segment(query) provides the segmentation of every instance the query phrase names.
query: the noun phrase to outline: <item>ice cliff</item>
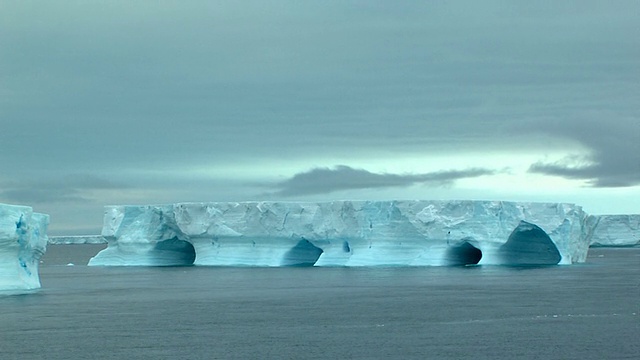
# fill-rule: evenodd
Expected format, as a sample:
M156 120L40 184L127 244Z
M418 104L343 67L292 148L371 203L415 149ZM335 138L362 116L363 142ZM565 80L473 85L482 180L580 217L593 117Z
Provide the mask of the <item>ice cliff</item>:
M591 246L610 246L614 247L631 246L640 246L640 214L634 214L632 215L590 215L587 219L587 225L591 230L589 237Z
M315 203L283 202L241 202L185 203L151 206L106 206L102 235L108 242L108 247L91 259L88 265L141 265L164 266L192 264L222 266L425 266L486 264L528 265L551 264L566 264L585 261L589 245L588 230L585 225L587 216L579 205L553 203L522 203L491 201L336 201Z
M46 250L47 240L47 228L49 221L49 215L34 213L32 207L0 204L0 291L9 292L35 289L40 288L38 269L39 260Z

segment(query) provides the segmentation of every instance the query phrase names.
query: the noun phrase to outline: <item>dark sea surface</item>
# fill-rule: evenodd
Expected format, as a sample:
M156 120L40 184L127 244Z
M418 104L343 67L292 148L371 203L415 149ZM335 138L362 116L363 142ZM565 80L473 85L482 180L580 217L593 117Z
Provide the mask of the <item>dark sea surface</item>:
M605 248L591 249L587 263L568 266L525 268L495 266L392 268L320 268L110 267L64 266L69 262L83 264L104 245L59 245L50 247L40 268L42 287L36 294L0 296L0 359L636 359L640 358L640 248L609 249Z

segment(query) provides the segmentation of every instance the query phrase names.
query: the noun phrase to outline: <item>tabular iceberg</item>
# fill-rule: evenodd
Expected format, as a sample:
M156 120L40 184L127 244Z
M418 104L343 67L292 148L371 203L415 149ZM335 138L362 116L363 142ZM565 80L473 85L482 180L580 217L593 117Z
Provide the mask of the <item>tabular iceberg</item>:
M592 215L587 218L588 227L592 230L589 236L591 246L609 246L613 247L636 246L640 245L640 214L633 214L631 215Z
M47 239L47 228L49 221L49 215L34 213L32 207L0 204L0 291L13 291L30 290L40 288L38 269L39 260L46 251Z
M102 236L108 240L108 247L91 259L88 265L139 265L162 266L183 265L244 266L430 266L484 264L530 265L545 264L566 264L585 261L589 244L585 222L587 216L579 205L553 203L523 203L492 201L335 201L325 202L224 202L137 206L106 206Z

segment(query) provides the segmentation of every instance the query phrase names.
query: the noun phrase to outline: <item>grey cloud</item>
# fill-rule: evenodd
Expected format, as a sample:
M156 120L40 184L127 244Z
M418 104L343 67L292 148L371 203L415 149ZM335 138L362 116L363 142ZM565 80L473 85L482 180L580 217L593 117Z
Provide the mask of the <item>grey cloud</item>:
M380 158L491 150L542 149L548 147L539 134L578 140L592 150L591 169L562 168L563 164L537 163L530 171L588 178L598 184L634 184L632 145L602 144L592 134L607 133L568 119L604 109L612 111L605 123L622 118L638 120L637 101L640 79L637 15L640 5L637 0L616 1L616 6L593 0L581 0L544 4L528 1L470 1L347 2L339 0L318 2L280 1L196 1L166 1L151 7L135 1L116 1L89 5L83 2L3 2L0 25L0 175L23 180L24 184L0 184L0 196L18 201L91 201L98 190L110 187L91 180L35 181L31 179L60 179L62 175L78 171L111 174L130 183L156 185L155 192L123 192L122 200L157 202L161 193L168 199L236 198L247 192L236 182L227 182L223 190L198 183L186 172L179 182L172 178L183 169L225 169L237 164L247 164L258 179L290 164L325 164L330 161L358 164L359 159L373 160ZM390 174L353 175L363 184L403 186L419 179ZM530 130L510 137L509 126L536 123ZM555 121L569 124L556 129Z
M589 185L596 187L623 187L640 185L640 117L631 117L621 118L615 113L601 113L596 117L576 119L545 124L541 127L544 131L576 140L591 150L591 154L576 154L556 162L547 162L541 161L534 164L529 168L529 172L558 176L570 179L586 180Z
M2 190L0 190L0 200L8 202L22 204L40 204L63 203L85 203L95 201L87 193L94 190L105 190L124 189L129 187L93 175L85 174L76 174L52 179L24 179L19 181L13 180L0 183Z
M91 202L90 199L82 195L81 191L74 189L45 189L28 187L20 186L22 187L13 188L0 191L0 197L4 202L20 204L36 204L59 203L76 203Z
M22 129L29 129L31 144L19 157L0 151L1 162L17 166L19 161L39 162L41 167L69 171L79 164L94 168L153 167L156 162L220 162L230 158L305 156L322 151L343 152L354 147L369 152L384 147L393 151L423 151L427 147L490 144L500 123L519 120L519 112L530 103L532 91L552 94L544 103L554 105L568 93L637 72L635 41L638 29L627 8L635 5L603 6L591 1L576 13L571 6L492 2L479 6L474 3L407 2L403 4L332 2L314 3L278 2L274 4L194 1L187 4L172 1L153 9L130 1L89 7L71 3L35 7L17 2L7 5L0 16L0 47L7 50L0 53L0 114L4 124L0 142L10 148L22 145ZM529 87L569 84L556 92ZM513 101L508 95L524 93L528 99ZM292 132L306 136L291 140ZM605 19L616 18L613 28Z
M433 186L440 186L452 184L455 180L495 174L494 170L478 168L473 168L462 170L452 170L418 174L403 174L373 173L363 169L356 169L343 165L339 165L333 168L314 168L309 171L296 174L289 179L278 183L274 187L279 189L271 195L290 196L320 194L343 190L365 189L391 187L403 187L418 184L425 184Z

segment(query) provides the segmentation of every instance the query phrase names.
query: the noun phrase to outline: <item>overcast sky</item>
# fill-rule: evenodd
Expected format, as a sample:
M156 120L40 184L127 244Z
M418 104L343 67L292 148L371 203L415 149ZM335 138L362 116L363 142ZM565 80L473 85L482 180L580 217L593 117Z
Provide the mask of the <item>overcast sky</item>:
M277 1L0 1L0 202L29 205L51 215L50 235L100 233L104 204L150 204L189 201L387 199L473 199L570 202L580 204L590 213L640 213L640 3L636 1Z

